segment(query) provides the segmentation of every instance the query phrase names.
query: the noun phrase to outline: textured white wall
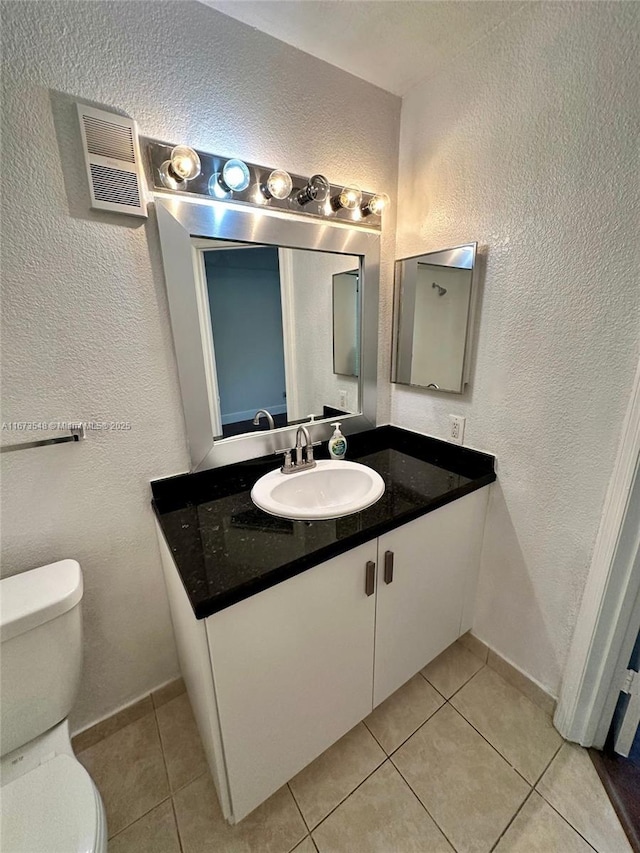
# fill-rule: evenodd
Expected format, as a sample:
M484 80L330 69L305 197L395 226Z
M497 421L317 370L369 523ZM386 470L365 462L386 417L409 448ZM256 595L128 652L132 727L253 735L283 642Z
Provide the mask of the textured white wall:
M333 181L354 182L395 195L400 99L199 4L182 2L2 3L3 81L3 421L89 419L130 421L133 429L123 434L93 433L84 444L27 451L3 456L2 570L9 575L61 557L77 557L85 573L85 668L73 725L80 728L176 674L177 667L150 507L149 480L188 469L188 460L155 221L142 224L121 217L89 211L72 97L112 106L136 118L143 134L283 167L299 173L325 172ZM387 341L395 219L392 212L384 236L381 333ZM381 348L381 375L388 375L387 346ZM382 397L380 421L388 420L388 398Z
M397 256L407 256L476 240L489 248L471 390L461 397L393 387L391 422L445 438L449 412L467 416L465 443L498 454L499 480L490 507L475 627L477 634L550 690L557 691L580 600L638 354L639 308L638 267L639 112L638 3L529 3L436 75L407 94L402 106Z

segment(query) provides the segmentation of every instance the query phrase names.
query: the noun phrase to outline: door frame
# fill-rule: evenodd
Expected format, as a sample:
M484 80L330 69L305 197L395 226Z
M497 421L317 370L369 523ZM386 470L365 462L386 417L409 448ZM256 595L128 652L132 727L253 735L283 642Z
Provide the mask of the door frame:
M628 757L640 725L640 695L627 679L628 671L637 672L637 664L635 669L629 665L633 650L640 634L640 592L636 600L628 631L625 637L621 654L618 660L615 673L615 684L627 682L625 692L629 692L629 699L625 709L620 716L614 731L614 751L623 756ZM596 734L596 742L606 739L612 725L609 721L614 719L620 692L611 690L599 728ZM640 551L635 558L640 561Z
M640 562L637 558L638 539L633 547L619 548L634 487L639 484L640 446L640 362L636 371L631 397L624 420L617 454L607 492L590 568L563 678L554 724L563 737L586 746L602 747L611 721L618 692L614 680L630 635L634 629L634 606L640 592Z
M236 250L240 249L273 248L268 246L255 245L228 241L218 241L219 245L213 245L211 239L192 238L195 290L201 342L205 360L204 366L211 421L215 436L223 437L223 430L212 323L206 269L204 257L207 252ZM290 250L284 250L278 247L278 259L282 313L284 365L287 398L285 412L289 411L288 403L290 393L297 404L297 397L295 369L295 316L293 304L285 309L284 299L285 294L293 300L293 276L291 263ZM246 420L254 416L255 410L237 413L239 419ZM286 272L284 277L282 271L283 257L286 265ZM289 365L293 373L289 379ZM277 409L271 408L271 412L275 414ZM293 417L289 415L287 420L291 421Z

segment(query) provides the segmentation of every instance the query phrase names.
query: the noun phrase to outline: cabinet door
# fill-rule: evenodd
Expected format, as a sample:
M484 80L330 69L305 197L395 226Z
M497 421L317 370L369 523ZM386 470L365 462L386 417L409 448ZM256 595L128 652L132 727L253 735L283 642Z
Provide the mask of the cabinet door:
M375 598L373 591L376 551L376 540L324 563L206 619L207 629L233 817L236 823L372 711ZM366 583L368 561L372 562L369 589Z
M474 596L481 549L488 488L482 488L378 538L378 587L377 592L374 690L374 708L453 642L469 627L462 622L469 610L468 598ZM385 556L388 552L393 555L393 574L391 579L389 564L385 575Z

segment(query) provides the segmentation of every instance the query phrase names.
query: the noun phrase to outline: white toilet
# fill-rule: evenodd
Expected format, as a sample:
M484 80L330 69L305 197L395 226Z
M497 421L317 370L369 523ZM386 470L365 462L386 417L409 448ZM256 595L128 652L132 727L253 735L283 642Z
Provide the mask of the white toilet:
M82 653L82 630L80 604L83 592L82 575L79 564L73 560L65 560L0 580L0 850L4 853L107 853L107 830L104 809L99 793L88 773L75 757L71 745L67 718L76 697L80 677Z

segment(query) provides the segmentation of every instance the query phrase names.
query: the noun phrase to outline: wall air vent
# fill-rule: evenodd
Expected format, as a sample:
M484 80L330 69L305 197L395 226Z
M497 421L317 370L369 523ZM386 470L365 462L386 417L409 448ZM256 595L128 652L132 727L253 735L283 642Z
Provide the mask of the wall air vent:
M143 193L143 171L136 124L132 119L100 110L78 103L77 107L91 197L91 208L124 213L135 216L147 217L146 204Z

